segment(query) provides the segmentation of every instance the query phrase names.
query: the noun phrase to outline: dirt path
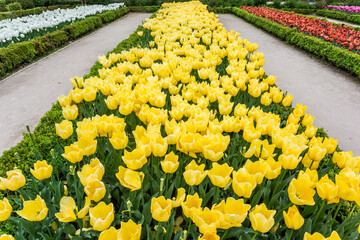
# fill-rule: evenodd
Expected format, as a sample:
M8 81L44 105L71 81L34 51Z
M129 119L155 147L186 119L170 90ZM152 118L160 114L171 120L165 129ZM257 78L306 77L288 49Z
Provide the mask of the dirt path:
M105 54L110 51L121 41L126 38L135 31L145 18L150 17L150 13L132 13L110 24L58 51L1 81L0 84L0 156L4 150L6 150L17 144L22 138L22 132L26 131L25 125L28 124L32 131L38 123L40 119L51 107L60 95L68 94L72 87L69 79L75 76L81 76L89 72L90 68L95 62L99 55Z
M258 51L264 52L266 63L264 67L268 75L276 75L278 80L277 84L283 91L287 91L294 96L293 106L297 103L301 103L308 106L307 112L315 116L315 126L322 127L328 132L329 136L339 140L339 146L345 151L353 151L354 155L359 156L360 152L360 83L355 82L355 78L333 66L328 66L324 64L318 59L310 56L294 47L287 45L277 38L255 27L234 15L220 14L219 17L220 21L228 31L233 30L240 32L240 36L254 42L259 43L259 47Z

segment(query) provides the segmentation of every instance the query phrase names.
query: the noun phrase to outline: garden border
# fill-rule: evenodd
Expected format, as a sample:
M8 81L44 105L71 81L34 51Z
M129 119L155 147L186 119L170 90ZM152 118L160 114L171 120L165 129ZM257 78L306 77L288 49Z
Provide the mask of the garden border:
M37 58L48 55L58 48L64 46L70 42L108 23L118 19L130 12L130 9L126 7L122 7L116 10L112 10L89 17L83 20L64 27L61 29L27 41L11 44L7 47L0 49L0 77L4 78L8 75L30 63Z
M254 25L267 31L280 38L288 43L300 48L322 59L324 59L338 67L343 69L357 76L357 81L360 81L360 55L353 53L346 49L341 48L329 43L315 37L306 35L302 33L297 32L296 28L292 28L286 27L270 20L265 18L259 17L244 10L236 7L232 7L232 13L241 18Z

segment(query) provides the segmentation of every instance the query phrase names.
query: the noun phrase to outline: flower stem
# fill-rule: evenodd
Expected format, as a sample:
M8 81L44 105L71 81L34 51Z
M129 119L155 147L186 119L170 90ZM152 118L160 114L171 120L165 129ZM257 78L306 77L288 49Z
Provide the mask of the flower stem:
M313 225L314 227L319 217L322 212L323 208L325 204L325 201L327 200L323 200L322 204L317 214L313 223Z
M258 232L255 232L255 233L252 238L251 240L255 240L255 238L258 234Z
M289 240L291 240L293 233L294 229L292 229L289 237Z
M331 226L332 226L335 220L341 206L343 202L343 200L342 198L338 204L338 207L337 208L334 216L330 225Z
M158 240L160 235L160 233L162 230L162 223L160 222L158 222L158 225L156 233L155 240Z

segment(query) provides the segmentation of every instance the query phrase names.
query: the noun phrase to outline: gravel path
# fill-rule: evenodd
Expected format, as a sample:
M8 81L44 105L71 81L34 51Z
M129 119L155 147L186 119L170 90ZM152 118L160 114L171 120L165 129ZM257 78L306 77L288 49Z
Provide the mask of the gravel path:
M98 56L105 54L110 51L121 41L127 38L142 22L146 18L152 15L149 13L131 13L120 19L75 42L39 61L14 74L0 82L0 156L4 150L6 150L17 144L22 138L22 132L26 131L25 125L28 124L32 131L39 122L41 117L48 111L60 95L68 94L72 87L69 79L75 76L82 76L88 73L90 68L97 60Z
M273 75L277 76L277 84L283 91L287 91L294 96L293 105L297 103L301 103L308 106L307 112L315 116L314 126L323 127L329 136L339 140L339 146L345 151L353 151L355 156L360 156L360 84L354 81L356 79L345 72L334 67L325 65L318 59L314 58L303 52L291 46L289 46L277 38L255 27L241 19L233 15L219 14L220 21L228 31L233 30L240 32L240 36L249 40L249 41L258 43L259 47L258 51L264 52L266 63L264 67L268 75Z

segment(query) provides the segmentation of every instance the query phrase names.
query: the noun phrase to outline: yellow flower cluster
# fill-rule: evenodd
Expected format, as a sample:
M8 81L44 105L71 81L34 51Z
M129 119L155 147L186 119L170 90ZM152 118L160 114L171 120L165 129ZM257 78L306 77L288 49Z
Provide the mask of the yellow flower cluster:
M293 96L284 94L276 85L276 77L266 75L262 67L265 63L264 53L256 52L258 45L240 37L235 31L228 32L222 25L215 14L207 11L205 5L195 1L184 3L165 3L154 18L147 19L138 35L147 44L130 50L99 57L102 67L98 76L71 79L74 88L69 95L58 98L65 120L55 125L57 135L63 139L70 139L76 142L64 147L60 155L68 161L64 165L68 166L67 181L74 180L69 194L64 186L63 196L59 197L55 217L59 223L83 222L80 233L86 230L85 226L88 222L93 230L98 231L98 239L140 239L142 233L151 234L154 227L156 239L165 239L166 229L161 226L172 218L185 216L190 230L194 223L200 233L188 233L183 225L174 221L174 233L182 228L181 238L217 239L228 234L229 229L243 227L251 229L253 236L271 231L278 235L290 230L290 237L310 219L314 224L324 220L324 204L341 204L342 200L360 204L360 157L353 157L352 152L337 152L337 139L317 136L318 129L313 125L314 117L305 113L307 107L298 103L294 109L290 108ZM16 212L27 221L41 221L47 217L50 204L36 194L36 199L24 201L23 210ZM0 189L16 191L27 183L20 170L8 171L8 178L0 178ZM52 175L53 167L44 161L38 161L30 171L37 180L55 181ZM300 239L341 239L337 232L331 230L331 236L326 238L316 230L296 237ZM5 197L0 203L0 222L10 218L12 207ZM328 175L321 169L331 163L342 170L337 174ZM322 205L315 209L319 212L302 216L306 206ZM120 221L128 211L128 221ZM134 218L132 206L138 207ZM332 219L329 230L336 219L336 213ZM147 218L150 213L154 221Z

